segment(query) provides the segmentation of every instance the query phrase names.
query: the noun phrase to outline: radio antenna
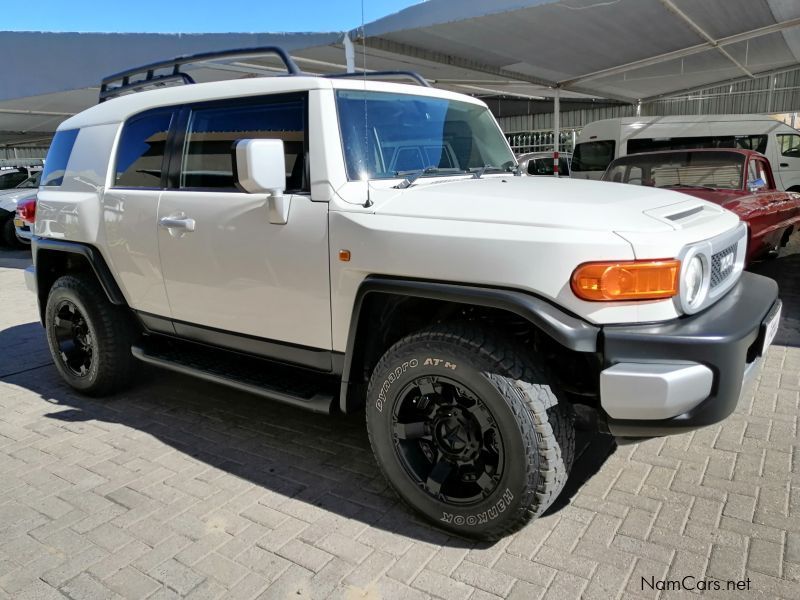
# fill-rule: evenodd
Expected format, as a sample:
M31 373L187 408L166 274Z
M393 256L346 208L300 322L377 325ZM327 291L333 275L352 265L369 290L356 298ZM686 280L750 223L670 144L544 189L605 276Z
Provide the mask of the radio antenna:
M361 34L362 56L362 69L364 85L364 144L363 148L364 154L362 159L365 167L365 174L367 178L367 198L364 204L365 208L371 207L373 203L370 198L369 173L366 172L368 158L369 154L369 139L368 114L368 104L366 92L367 73L366 58L365 21L365 0L361 0Z

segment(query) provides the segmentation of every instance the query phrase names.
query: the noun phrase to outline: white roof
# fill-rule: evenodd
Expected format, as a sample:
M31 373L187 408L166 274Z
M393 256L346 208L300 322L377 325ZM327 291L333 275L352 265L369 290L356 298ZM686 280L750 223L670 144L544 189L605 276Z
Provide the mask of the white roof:
M475 98L446 90L407 84L356 79L329 79L317 76L288 76L284 77L266 77L202 83L156 89L127 94L96 105L62 122L58 129L68 129L123 121L130 116L152 108L221 99L254 96L276 93L288 93L318 89L337 89L366 90L421 95L463 101L484 106L483 102Z

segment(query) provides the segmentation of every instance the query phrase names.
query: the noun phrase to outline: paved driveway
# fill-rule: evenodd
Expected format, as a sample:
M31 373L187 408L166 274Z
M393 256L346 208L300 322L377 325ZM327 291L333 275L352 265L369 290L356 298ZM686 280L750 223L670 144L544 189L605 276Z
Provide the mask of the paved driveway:
M722 582L722 588L708 597L800 598L800 459L798 431L800 372L800 253L760 267L780 278L787 312L775 347L771 349L758 386L724 424L688 434L617 448L604 436L581 440L584 450L559 505L519 533L493 545L468 543L419 523L390 493L372 458L361 417L347 419L316 416L166 372L151 370L134 390L103 401L81 398L62 384L49 360L33 297L24 288L21 269L29 262L24 254L4 252L0 262L0 598L175 598L413 598L478 599L504 597L531 599L678 597L683 593L655 591L667 580ZM729 579L739 590L724 589Z

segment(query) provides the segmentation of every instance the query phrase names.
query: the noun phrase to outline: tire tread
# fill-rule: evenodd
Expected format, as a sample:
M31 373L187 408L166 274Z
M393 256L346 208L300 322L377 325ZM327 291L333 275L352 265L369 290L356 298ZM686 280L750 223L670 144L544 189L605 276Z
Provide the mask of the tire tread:
M138 366L130 351L135 332L130 316L123 308L111 304L97 282L90 276L82 274L63 275L55 281L48 295L48 304L46 314L46 322L50 322L51 314L50 300L56 292L64 291L79 298L87 309L90 326L93 326L95 338L104 342L95 344L96 358L99 362L97 378L89 388L78 388L82 393L92 396L104 396L129 386L135 376ZM48 331L48 338L55 362L59 360Z
M546 510L558 496L565 484L574 459L575 439L573 408L569 403L559 401L552 384L536 383L553 381L546 368L524 351L513 341L470 323L448 323L435 326L404 337L393 345L382 357L375 368L374 373L384 372L408 345L422 343L430 349L443 343L461 348L477 358L480 363L493 369L485 375L507 400L520 428L528 456L536 452L539 461L526 460L526 483L522 500L517 505L516 512L505 520L505 525L480 538L488 540L499 539L516 531ZM376 378L372 376L366 396L371 397ZM373 434L367 419L367 427L370 444L374 448ZM385 476L385 472L376 454L376 459Z

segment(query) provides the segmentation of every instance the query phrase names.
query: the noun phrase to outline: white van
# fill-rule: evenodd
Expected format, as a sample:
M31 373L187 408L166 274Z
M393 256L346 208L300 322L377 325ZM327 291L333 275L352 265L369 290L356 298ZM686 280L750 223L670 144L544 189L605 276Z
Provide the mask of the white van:
M600 179L610 162L619 156L650 151L695 148L737 148L755 150L765 155L770 162L775 175L777 188L800 192L800 132L766 115L702 115L698 116L634 117L600 120L586 125L580 133L572 158L572 178Z

